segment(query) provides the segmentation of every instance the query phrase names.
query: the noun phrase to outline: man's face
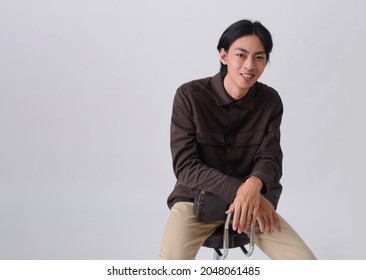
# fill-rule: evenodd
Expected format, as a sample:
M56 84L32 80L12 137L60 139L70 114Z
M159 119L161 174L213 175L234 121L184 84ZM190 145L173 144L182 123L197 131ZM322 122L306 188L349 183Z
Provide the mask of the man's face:
M253 86L263 72L267 63L266 55L264 47L260 39L257 35L246 35L234 41L227 52L223 49L220 50L220 61L227 66L227 74L224 79L224 87L231 97L237 100L243 97L248 92L249 88Z

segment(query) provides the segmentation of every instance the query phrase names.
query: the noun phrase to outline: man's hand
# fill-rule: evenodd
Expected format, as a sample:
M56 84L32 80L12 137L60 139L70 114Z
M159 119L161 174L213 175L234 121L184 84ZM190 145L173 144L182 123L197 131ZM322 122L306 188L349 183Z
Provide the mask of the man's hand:
M275 230L280 231L281 231L280 221L275 209L274 208L272 204L262 195L260 197L260 204L259 206L257 219L259 224L260 230L262 232L266 234L270 234L274 232Z
M261 197L260 191L263 185L262 181L258 177L252 176L247 179L238 189L236 196L233 202L230 206L226 213L227 214L234 212L234 215L232 225L234 231L238 231L238 233L246 232L250 225L254 225L256 221Z

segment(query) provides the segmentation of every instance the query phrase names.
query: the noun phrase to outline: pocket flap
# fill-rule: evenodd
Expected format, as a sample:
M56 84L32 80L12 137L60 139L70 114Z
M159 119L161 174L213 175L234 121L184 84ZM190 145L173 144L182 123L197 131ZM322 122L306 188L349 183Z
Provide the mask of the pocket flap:
M246 132L240 133L236 135L235 142L236 146L243 146L260 145L262 142L264 137L265 131L253 131L251 132Z
M225 141L224 136L222 133L218 132L211 132L200 130L199 129L196 133L196 135L198 143L206 145L218 145L222 146L225 145Z

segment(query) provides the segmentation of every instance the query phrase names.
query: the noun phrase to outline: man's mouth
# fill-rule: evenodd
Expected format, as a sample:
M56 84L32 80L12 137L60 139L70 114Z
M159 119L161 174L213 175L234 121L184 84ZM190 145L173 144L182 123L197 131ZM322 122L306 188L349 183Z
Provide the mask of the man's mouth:
M245 78L252 78L256 75L252 74L241 73L241 75Z

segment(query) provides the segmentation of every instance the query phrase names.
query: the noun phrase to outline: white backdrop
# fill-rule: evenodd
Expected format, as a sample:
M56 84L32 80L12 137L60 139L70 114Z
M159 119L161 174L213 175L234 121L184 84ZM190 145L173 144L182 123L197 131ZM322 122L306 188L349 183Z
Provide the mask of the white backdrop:
M220 69L216 45L219 37L229 24L244 18L259 20L273 33L274 46L271 61L260 80L276 88L282 97L285 108L282 129L282 143L284 154L284 191L278 210L301 235L319 259L361 259L366 257L366 246L360 230L364 228L362 199L365 195L363 176L363 128L365 93L363 89L366 41L366 5L364 0L264 1L185 0L181 1L157 0L153 1L81 0L45 1L37 0L0 0L0 259L154 259L157 255L163 230L169 213L165 201L174 185L169 146L169 129L172 99L178 86L189 80L213 75ZM211 250L203 248L198 255L198 259L211 259ZM243 258L240 251L233 250L229 258ZM258 249L252 259L267 259Z

